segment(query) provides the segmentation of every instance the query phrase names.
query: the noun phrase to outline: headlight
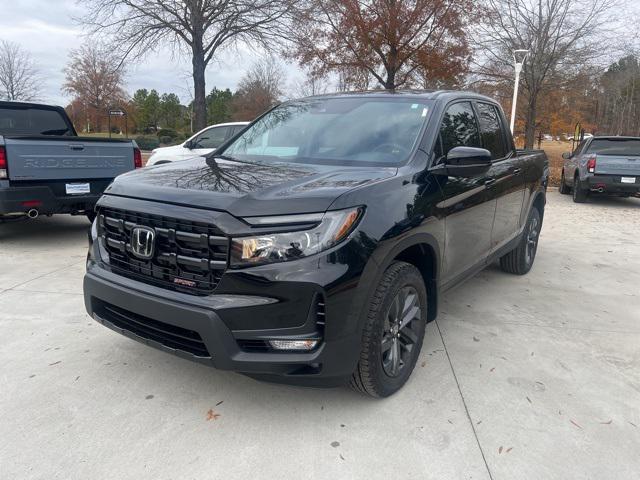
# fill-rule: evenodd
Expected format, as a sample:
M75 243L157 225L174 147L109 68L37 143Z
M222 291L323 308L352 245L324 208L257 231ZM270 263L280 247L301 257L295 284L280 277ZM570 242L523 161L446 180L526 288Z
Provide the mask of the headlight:
M302 231L268 234L232 239L231 256L231 266L241 266L290 261L315 254L332 247L345 239L353 230L362 216L363 211L360 207L344 210L326 212L319 221L318 225L311 229ZM268 224L281 225L287 222L287 216L281 217L266 217L262 219L257 219L254 224L264 226ZM299 218L304 216L294 216Z

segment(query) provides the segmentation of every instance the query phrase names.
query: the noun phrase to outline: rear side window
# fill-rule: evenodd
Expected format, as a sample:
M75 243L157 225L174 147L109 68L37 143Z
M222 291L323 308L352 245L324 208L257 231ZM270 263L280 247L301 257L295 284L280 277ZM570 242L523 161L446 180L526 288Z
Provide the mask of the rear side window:
M195 140L195 148L200 148L204 149L211 148L216 148L220 146L224 141L229 127L216 127L208 130L199 135Z
M504 132L501 119L495 106L487 103L477 103L481 136L484 148L490 151L494 160L506 157L506 144L504 136Z
M594 139L589 146L586 153L593 153L603 155L626 156L640 156L640 139L618 138Z
M460 146L477 147L482 148L476 116L470 102L461 102L450 106L446 111L443 118L436 146L436 153L440 158L446 156L451 149Z
M59 111L48 109L0 107L0 134L5 135L74 135L66 121Z

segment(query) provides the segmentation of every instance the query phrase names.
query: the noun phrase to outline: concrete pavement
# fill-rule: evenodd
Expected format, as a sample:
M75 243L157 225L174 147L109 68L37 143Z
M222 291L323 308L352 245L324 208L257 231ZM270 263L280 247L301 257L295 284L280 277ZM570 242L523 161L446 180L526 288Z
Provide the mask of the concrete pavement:
M83 218L57 217L0 225L0 443L0 479L243 479L248 478L321 479L636 479L640 472L640 201L636 199L597 199L581 206L554 192L550 194L538 257L530 275L514 278L493 266L445 295L438 322L428 325L422 356L408 385L396 395L383 401L369 400L346 389L315 390L260 383L237 374L218 371L165 354L120 336L92 321L84 311L81 287L89 223Z

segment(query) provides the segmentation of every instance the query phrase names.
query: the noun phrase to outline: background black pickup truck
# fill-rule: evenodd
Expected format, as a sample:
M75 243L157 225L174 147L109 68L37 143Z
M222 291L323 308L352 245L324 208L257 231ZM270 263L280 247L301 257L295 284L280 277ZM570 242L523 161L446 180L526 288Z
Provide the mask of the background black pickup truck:
M27 216L33 218L41 214L47 215L60 213L85 214L92 220L95 202L116 176L141 166L141 154L134 141L85 137L79 137L65 111L60 107L17 102L0 102L0 218Z

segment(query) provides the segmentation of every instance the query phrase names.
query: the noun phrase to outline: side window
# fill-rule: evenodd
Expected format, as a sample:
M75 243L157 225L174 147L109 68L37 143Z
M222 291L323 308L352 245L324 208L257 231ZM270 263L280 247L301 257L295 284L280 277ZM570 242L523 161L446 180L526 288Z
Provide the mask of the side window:
M234 136L247 127L245 126L247 125L241 125L233 127L233 129L230 136Z
M584 148L587 142L587 140L583 140L583 141L579 143L574 151L573 150L572 156L575 156L580 154Z
M506 144L504 136L504 131L500 117L495 106L487 103L477 103L481 136L484 148L490 151L492 155L492 159L499 159L506 156Z
M477 122L476 116L470 102L461 102L451 105L445 112L440 129L439 137L436 146L436 154L439 158L446 156L451 149L459 146L478 147L482 147Z
M219 147L225 140L228 129L228 127L216 127L208 130L202 133L194 139L195 148L203 148L201 149L215 148Z

